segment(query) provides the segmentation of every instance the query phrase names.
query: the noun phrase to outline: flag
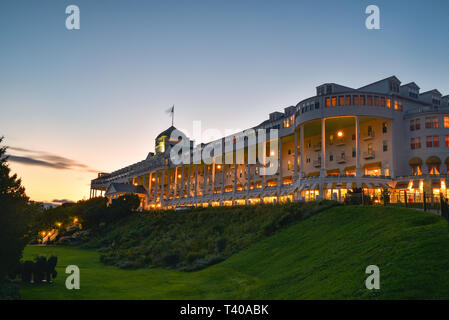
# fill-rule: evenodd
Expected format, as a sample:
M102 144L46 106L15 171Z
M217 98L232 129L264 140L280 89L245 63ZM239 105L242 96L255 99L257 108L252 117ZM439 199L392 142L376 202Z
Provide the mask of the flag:
M173 106L166 110L166 112L167 114L172 113L174 113L174 104Z

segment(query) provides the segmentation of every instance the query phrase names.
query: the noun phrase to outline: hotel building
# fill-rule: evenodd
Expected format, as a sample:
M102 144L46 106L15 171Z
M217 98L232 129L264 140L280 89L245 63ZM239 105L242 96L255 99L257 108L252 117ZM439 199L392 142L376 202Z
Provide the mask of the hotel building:
M247 141L239 147L233 136L223 138L212 143L224 144L230 142L233 146L230 152L213 155L212 163L205 162L176 165L170 160L170 151L179 140L169 138L176 128L172 126L157 136L155 140L155 153L149 153L147 159L110 173L100 173L97 178L91 181L91 197L103 195L111 199L127 193L134 193L140 196L142 209L157 208L173 208L179 206L210 206L282 202L287 201L325 199L343 200L347 192L360 187L376 201L380 200L382 190L386 188L391 191L392 202L398 201L421 202L424 193L438 198L441 192L446 198L449 194L447 190L449 158L449 95L444 96L436 89L420 93L420 88L413 82L402 85L399 79L393 76L356 89L333 83L326 83L317 87L315 96L300 101L297 105L285 108L283 112L272 112L268 119L252 129L278 129L278 148L270 153L278 158L278 168L274 175L261 175L260 164L248 164L248 149L268 145L270 139L261 140L257 136L257 146L253 146ZM244 162L235 161L239 152L244 154ZM234 159L232 164L222 161L225 157ZM189 142L191 151L194 147L193 142Z

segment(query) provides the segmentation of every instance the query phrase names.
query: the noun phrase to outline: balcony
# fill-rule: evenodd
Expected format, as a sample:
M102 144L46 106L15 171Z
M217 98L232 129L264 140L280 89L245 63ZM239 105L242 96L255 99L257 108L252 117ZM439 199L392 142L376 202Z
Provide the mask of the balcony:
M361 138L365 141L374 139L375 136L374 131L370 131L372 132L369 132L365 135Z
M321 143L318 143L313 145L313 150L316 151L321 151Z
M369 159L373 159L375 158L375 154L374 151L369 151L371 152L363 152L363 158L368 160Z
M313 162L313 166L316 168L320 168L321 166L321 160L314 160Z
M337 158L336 162L339 164L346 163L346 161L345 156L341 156Z

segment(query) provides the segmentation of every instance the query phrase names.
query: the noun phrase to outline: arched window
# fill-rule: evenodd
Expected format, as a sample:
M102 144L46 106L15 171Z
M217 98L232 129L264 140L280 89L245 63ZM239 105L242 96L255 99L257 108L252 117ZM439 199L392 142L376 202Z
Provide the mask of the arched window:
M412 170L412 175L414 176L421 175L422 173L422 160L418 157L414 157L416 158L412 158L409 162L409 164Z
M427 167L428 165L428 170L429 174L434 175L438 175L440 174L440 170L441 160L436 156L430 156L426 161Z

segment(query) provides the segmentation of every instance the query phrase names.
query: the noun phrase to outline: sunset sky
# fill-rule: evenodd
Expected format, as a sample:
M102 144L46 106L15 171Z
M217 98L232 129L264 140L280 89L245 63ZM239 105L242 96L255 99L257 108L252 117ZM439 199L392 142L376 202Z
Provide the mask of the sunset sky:
M33 1L1 0L0 8L0 135L4 135L6 145L10 146L10 166L22 179L28 195L35 201L48 201L67 199L75 201L89 196L89 184L98 171L108 172L144 159L154 148L154 137L170 125L170 119L165 110L175 104L175 126L189 133L195 120L201 120L203 129L216 128L222 131L244 129L264 121L270 112L282 109L314 94L316 85L332 81L351 87L358 87L395 74L403 83L414 81L425 91L436 88L444 94L449 94L449 38L449 1L236 1L80 1ZM379 5L382 30L366 30L365 25L365 8L371 4ZM79 5L81 16L81 29L68 31L65 27L65 8L72 4Z

